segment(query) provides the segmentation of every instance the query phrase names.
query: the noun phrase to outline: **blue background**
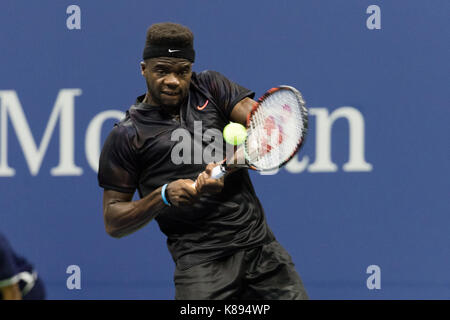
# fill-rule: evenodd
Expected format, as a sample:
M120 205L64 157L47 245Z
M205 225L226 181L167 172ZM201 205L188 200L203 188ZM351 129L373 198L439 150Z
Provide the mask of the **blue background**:
M75 99L75 164L83 168L83 176L52 177L49 170L57 165L59 157L59 131L56 127L38 175L32 177L11 124L8 130L8 164L17 171L14 177L0 177L0 228L15 248L35 265L46 284L49 299L174 299L173 264L163 236L155 222L127 237L115 240L104 232L101 203L102 191L85 157L84 138L88 124L95 115L106 110L126 110L145 89L145 83L138 70L147 27L155 22L172 21L186 25L194 31L197 56L194 71L216 70L260 95L269 88L281 84L296 86L303 94L309 108L326 108L330 113L344 105L360 110L365 122L365 158L374 168L368 172L344 172L341 166L348 161L348 122L341 118L334 123L332 134L332 158L339 168L337 172L303 172L294 174L284 170L273 176L252 175L257 193L265 208L268 221L277 238L290 253L312 299L450 299L450 174L449 18L450 2L445 0L424 1L411 0L385 1L367 0L235 1L179 0L169 1L8 1L0 2L0 90L16 90L36 142L40 142L59 90L66 88L80 88L83 94ZM81 30L68 30L66 8L73 3L81 7ZM381 30L368 30L366 8L373 3L381 7ZM311 164L315 157L315 118L311 117L307 143L298 157L308 156ZM68 290L66 268L73 264L81 267L81 290ZM366 267L377 264L381 269L381 290L368 290ZM104 123L102 136L103 140L113 124L113 120Z

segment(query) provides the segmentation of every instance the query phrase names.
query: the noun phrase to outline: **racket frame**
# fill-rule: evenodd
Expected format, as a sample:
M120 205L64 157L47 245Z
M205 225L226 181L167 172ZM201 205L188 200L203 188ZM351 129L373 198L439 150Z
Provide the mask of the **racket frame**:
M295 95L300 105L300 111L302 115L303 123L303 131L301 137L297 143L296 147L287 159L286 159L278 165L271 168L265 168L263 169L259 168L248 161L248 155L246 145L247 138L236 152L237 153L241 147L244 154L244 164L228 163L226 158L219 164L220 169L217 169L212 176L214 178L219 178L228 172L241 168L248 168L257 171L271 171L280 168L285 165L288 161L292 159L302 146L305 140L308 129L308 112L303 98L300 92L292 86L282 85L281 86L275 87L268 90L255 102L250 112L247 114L246 125L247 131L250 126L252 117L256 112L265 99L266 99L274 93L281 90L289 90Z
M292 159L302 146L306 137L306 134L308 130L308 112L306 107L305 102L301 94L298 90L291 86L285 85L280 85L282 86L275 87L268 90L255 102L252 109L247 116L246 126L248 130L250 126L252 117L257 111L261 104L270 96L274 93L281 90L289 90L294 94L298 101L300 105L300 112L302 116L303 122L303 129L301 137L297 143L296 147L287 159L286 159L278 165L272 168L268 168L262 169L255 166L248 161L248 155L246 145L246 140L243 144L246 167L258 171L269 171L274 170L280 168L285 165L288 161Z

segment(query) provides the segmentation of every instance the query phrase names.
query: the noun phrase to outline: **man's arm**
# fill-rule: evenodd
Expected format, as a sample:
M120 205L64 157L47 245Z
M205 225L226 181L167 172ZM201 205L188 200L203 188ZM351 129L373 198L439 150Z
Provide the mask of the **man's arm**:
M158 215L160 211L167 206L162 200L161 191L162 186L140 200L132 201L133 193L124 193L111 190L104 190L103 199L103 215L106 232L113 237L119 238L134 232L141 228L147 224ZM190 205L198 198L199 194L193 186L194 181L187 179L182 179L171 182L166 189L166 198L176 207L186 206Z
M243 99L235 105L232 111L230 116L230 120L234 122L237 122L245 126L247 121L247 117L256 102L252 99L247 97Z
M17 283L7 286L3 287L0 288L3 298L3 300L22 300L22 295L20 291L19 287Z

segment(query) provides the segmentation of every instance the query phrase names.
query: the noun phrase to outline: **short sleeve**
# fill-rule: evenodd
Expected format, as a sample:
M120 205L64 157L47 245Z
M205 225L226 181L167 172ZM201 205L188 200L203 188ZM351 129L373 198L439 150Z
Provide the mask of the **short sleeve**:
M214 99L217 106L223 110L228 118L230 118L231 113L234 107L238 102L247 97L253 98L255 94L254 92L230 80L220 73L215 71L208 70L202 72L198 74L198 78L201 83L203 87L206 87Z
M19 271L15 262L14 255L9 243L5 237L0 234L0 287L7 286L13 284L19 280L14 280Z
M103 188L125 193L134 193L138 185L138 169L136 157L136 153L132 145L130 138L130 129L128 126L119 124L114 126L114 127L108 136L103 146L99 162L98 181L99 185Z

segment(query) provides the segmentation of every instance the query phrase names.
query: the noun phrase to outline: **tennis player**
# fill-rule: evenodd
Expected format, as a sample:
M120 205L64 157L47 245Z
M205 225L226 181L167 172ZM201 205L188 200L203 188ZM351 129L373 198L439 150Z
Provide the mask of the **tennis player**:
M194 122L201 121L203 133L210 128L221 131L231 121L244 124L254 102L253 92L229 80L218 72L208 71L197 73L192 71L195 55L192 32L182 25L171 23L159 23L151 26L147 32L141 71L147 85L147 93L137 98L136 103L129 108L124 119L115 125L106 140L101 153L98 176L99 184L104 190L103 199L103 212L106 231L109 235L119 238L138 230L154 219L167 237L167 245L176 265L174 277L176 299L308 299L307 294L290 256L277 240L267 224L264 211L256 195L247 171L243 169L235 171L218 180L210 178L211 171L215 164L175 163L172 158L172 151L177 142L172 140L172 133L181 127L194 136ZM133 195L137 189L141 199L133 201ZM207 144L201 141L203 148Z

